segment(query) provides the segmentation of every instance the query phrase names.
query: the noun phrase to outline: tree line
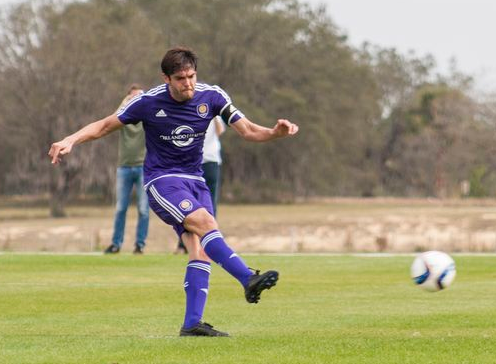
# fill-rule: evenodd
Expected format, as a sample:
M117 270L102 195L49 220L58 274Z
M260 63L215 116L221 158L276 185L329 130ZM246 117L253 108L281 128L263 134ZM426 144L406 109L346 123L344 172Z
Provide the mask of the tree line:
M79 147L59 168L53 168L46 156L50 143L115 110L130 82L139 82L150 88L160 83L160 60L168 47L179 45L191 46L199 55L199 81L220 85L230 94L235 105L252 120L271 127L278 118L287 118L299 124L301 133L295 138L257 145L245 142L230 131L223 136L223 201L274 202L316 196L426 196L443 197L496 195L496 158L493 152L494 102L489 99L482 102L471 97L471 78L454 69L447 75L438 74L434 58L366 44L354 48L323 7L317 9L294 0L91 0L83 2L62 2L46 1L28 2L3 9L0 14L0 194L48 194L53 216L63 215L65 203L78 194L92 194L108 199L113 195L117 147L115 135ZM468 183L470 189L461 192L461 183Z

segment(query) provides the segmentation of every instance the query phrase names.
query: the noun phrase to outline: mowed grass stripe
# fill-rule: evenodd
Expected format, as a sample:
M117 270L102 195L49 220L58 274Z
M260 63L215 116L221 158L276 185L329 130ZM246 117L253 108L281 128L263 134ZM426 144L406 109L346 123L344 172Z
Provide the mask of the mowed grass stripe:
M186 260L184 256L161 255L79 256L5 254L0 256L0 363L51 363L138 363L420 363L494 363L494 348L496 344L496 311L494 307L496 292L496 256L455 256L458 272L454 285L445 291L431 294L422 291L411 282L409 271L413 256L364 257L352 256L246 256L249 266L280 270L281 278L276 288L263 293L260 304L250 305L244 301L242 287L219 267L214 265L205 320L233 335L229 339L206 338L181 338L177 336L184 311L183 283Z

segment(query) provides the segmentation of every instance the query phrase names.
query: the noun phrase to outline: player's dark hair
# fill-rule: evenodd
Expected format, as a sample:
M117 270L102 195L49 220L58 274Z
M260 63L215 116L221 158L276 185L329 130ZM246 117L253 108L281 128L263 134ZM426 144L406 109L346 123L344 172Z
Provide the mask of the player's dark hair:
M196 72L198 58L194 51L186 47L176 47L167 51L161 62L161 67L162 71L165 75L170 76L175 73L184 69L193 68Z

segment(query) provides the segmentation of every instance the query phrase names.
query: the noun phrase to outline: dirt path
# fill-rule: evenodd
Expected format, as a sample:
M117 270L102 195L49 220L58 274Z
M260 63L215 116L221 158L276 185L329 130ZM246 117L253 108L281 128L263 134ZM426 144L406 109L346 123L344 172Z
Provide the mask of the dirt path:
M496 252L496 200L471 201L408 200L404 199L332 199L289 205L245 205L241 206L223 205L219 207L219 222L222 230L229 243L239 251L244 252L409 252L437 249L452 252L466 251L473 252ZM83 207L69 209L70 218L62 219L49 219L45 210L0 209L0 250L11 251L41 251L78 252L99 251L110 243L113 220L113 207ZM172 230L152 214L147 252L171 252L175 249L176 238ZM134 207L128 214L124 251L131 251L136 221L136 213Z

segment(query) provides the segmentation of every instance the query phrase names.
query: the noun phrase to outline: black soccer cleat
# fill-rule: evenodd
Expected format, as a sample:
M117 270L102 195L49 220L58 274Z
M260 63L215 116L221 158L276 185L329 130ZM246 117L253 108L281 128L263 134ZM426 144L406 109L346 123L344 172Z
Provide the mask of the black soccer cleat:
M105 248L104 254L115 254L119 253L120 249L118 246L111 244L106 250Z
M245 297L248 303L257 303L260 299L261 292L266 289L270 289L272 287L276 285L279 275L277 271L270 270L260 275L260 271L256 270L254 275L252 275L249 279L248 285L245 288Z
M229 333L223 332L213 329L213 326L207 323L199 322L197 325L189 329L181 328L179 336L198 336L219 337L229 337Z
M144 254L144 248L140 246L136 245L133 251L133 254L136 255L140 255Z

